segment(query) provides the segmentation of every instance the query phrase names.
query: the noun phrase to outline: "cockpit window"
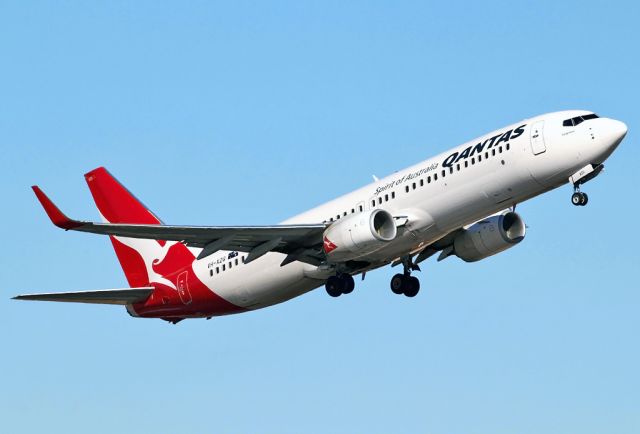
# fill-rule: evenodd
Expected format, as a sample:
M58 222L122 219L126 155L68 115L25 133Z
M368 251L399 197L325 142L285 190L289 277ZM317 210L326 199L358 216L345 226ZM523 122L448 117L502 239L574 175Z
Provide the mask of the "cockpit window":
M594 113L593 113L582 116L579 116L569 119L563 121L563 126L568 127L572 126L576 126L585 121L593 119L600 117Z

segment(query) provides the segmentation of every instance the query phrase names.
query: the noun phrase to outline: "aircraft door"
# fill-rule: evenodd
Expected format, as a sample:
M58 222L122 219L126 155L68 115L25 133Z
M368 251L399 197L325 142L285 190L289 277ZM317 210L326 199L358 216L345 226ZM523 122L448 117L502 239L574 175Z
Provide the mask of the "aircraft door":
M534 155L537 155L545 152L546 148L544 140L544 121L538 121L532 125L530 132L531 147Z
M190 304L192 301L191 293L190 293L188 285L188 275L189 275L188 271L184 271L178 275L176 284L176 288L180 297L181 301L185 304Z

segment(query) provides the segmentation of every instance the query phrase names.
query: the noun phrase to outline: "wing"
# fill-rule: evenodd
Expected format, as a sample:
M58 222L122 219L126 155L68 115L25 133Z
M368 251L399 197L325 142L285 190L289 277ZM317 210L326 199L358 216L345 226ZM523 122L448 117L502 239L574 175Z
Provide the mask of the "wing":
M105 235L184 242L187 246L203 248L197 259L201 259L221 250L236 250L248 253L245 263L250 262L271 251L287 254L282 266L297 260L317 265L323 260L322 235L326 228L325 224L278 225L270 226L219 226L215 227L132 224L95 223L70 219L49 199L39 187L33 185L34 192L54 225L64 229Z
M12 298L16 300L29 300L46 301L69 302L100 304L126 305L141 302L145 300L150 296L154 289L153 287L142 287L138 288L113 289L75 292L51 293L47 293L20 295Z

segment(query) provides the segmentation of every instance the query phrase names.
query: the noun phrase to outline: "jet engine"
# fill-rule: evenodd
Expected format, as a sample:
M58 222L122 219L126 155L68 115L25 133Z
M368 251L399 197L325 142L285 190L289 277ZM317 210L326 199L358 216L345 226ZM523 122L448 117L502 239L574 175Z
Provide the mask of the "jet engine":
M397 236L397 228L393 216L387 211L380 209L376 209L346 216L335 222L325 230L323 235L324 249L328 259L335 262L359 259L380 249Z
M526 231L526 227L520 216L516 212L509 211L509 212L489 217L473 224L455 237L453 245L453 251L456 256L467 262L474 262L488 257L503 251L517 244L524 239Z

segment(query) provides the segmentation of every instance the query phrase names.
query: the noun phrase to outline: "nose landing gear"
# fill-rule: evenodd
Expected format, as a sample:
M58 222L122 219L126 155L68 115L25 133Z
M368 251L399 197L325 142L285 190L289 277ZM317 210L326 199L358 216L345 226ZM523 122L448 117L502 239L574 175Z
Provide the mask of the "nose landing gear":
M576 206L585 206L588 202L588 198L587 194L580 191L580 186L594 178L602 172L604 168L603 164L593 165L595 164L589 164L581 169L570 177L569 176L569 181L573 184L574 192L571 197L572 204Z
M585 193L578 191L577 191L573 193L571 197L571 201L574 206L585 206L588 202L588 195Z

